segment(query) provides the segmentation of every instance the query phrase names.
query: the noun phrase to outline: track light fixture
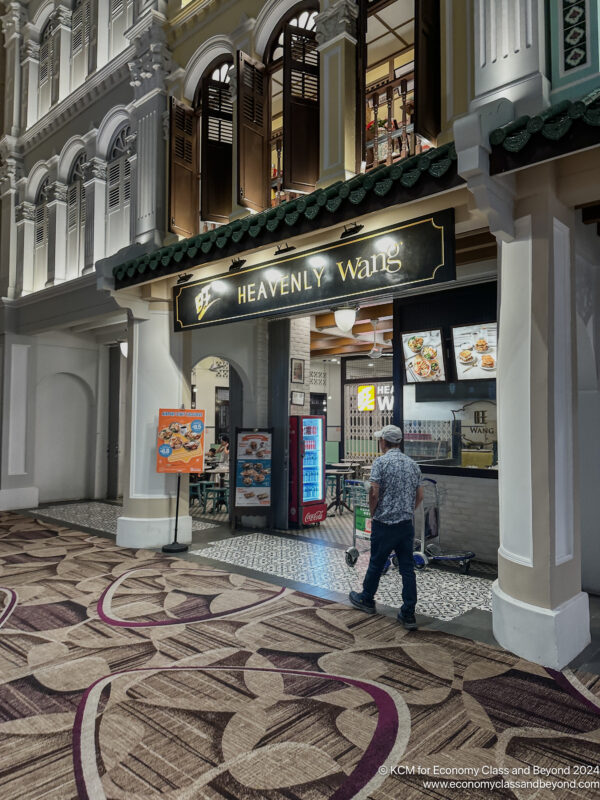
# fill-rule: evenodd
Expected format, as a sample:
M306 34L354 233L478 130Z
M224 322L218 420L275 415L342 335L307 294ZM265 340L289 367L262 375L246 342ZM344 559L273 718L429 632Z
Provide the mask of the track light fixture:
M233 259L229 268L229 272L238 272L246 262L246 260L241 258Z
M294 246L290 246L286 241L285 245L278 245L275 252L275 256L277 256L291 251L296 249L296 247Z
M340 236L341 239L349 237L354 235L360 232L364 227L364 225L355 222L344 226L344 229Z
M193 277L191 273L182 273L177 279L177 285L185 283L191 278Z

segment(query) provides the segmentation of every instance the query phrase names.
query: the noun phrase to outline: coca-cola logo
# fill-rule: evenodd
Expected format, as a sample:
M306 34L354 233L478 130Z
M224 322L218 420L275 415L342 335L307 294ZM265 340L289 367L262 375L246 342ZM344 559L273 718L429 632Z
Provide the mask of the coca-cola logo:
M305 513L304 518L304 522L307 523L320 522L325 518L325 514L323 510L317 510L319 511L309 512Z

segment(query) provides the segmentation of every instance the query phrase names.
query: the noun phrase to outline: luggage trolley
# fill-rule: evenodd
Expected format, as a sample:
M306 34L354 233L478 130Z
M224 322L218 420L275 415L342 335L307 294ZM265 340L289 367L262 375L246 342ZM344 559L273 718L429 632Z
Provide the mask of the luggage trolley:
M357 549L357 539L370 540L371 532L371 519L368 498L368 492L363 481L355 480L346 480L345 485L348 490L353 510L353 535L352 546L345 551L345 558L348 566L354 566L361 552Z
M440 488L434 479L427 478L423 479L424 497L422 505L415 515L415 528L419 527L420 535L415 541L415 549L413 555L415 568L422 569L431 562L438 561L457 562L463 574L467 574L470 568L470 564L475 555L473 551L444 551L441 542L440 507L443 503L447 490ZM346 486L350 488L354 511L353 540L352 546L345 551L346 564L354 566L360 554L357 545L357 539L369 540L371 533L371 520L368 499L368 493L362 481L346 481ZM385 565L382 574L386 574L391 564L397 567L397 558L394 554Z
M415 515L415 528L420 522L420 538L415 538L415 551L413 555L416 569L421 569L433 561L444 561L457 562L460 568L461 573L467 574L470 568L471 560L475 557L475 553L471 551L445 551L442 546L441 539L440 508L448 490L440 488L434 479L426 478L423 480L424 496L422 507ZM395 555L392 560L395 564Z

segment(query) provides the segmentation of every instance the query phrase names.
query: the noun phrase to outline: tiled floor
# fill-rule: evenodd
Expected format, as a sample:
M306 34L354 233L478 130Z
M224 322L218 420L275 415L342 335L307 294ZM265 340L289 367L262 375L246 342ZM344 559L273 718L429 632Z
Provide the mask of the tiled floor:
M122 506L107 502L89 501L40 506L36 509L30 509L29 513L35 514L41 518L65 522L72 525L77 525L88 530L93 530L116 535L117 529L117 519L122 513ZM194 517L192 523L192 530L196 531L209 529L220 525L217 520L209 522L206 518L200 519Z
M274 535L258 533L209 543L207 547L191 550L192 554L200 555L227 564L240 566L264 574L347 594L352 589L360 589L368 561L368 553L364 549L354 567L346 566L344 549ZM489 579L428 569L417 573L419 599L417 609L419 613L441 620L451 620L472 609L491 611L491 583ZM396 570L391 569L382 579L376 600L393 608L401 605L401 580Z

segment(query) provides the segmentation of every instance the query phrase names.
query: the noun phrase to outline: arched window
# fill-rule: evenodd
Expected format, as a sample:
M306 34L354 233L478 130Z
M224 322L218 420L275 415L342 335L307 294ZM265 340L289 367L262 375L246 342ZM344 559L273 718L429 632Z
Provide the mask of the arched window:
M107 171L107 202L106 206L107 222L106 255L110 255L130 244L131 167L128 154L129 148L127 140L130 134L130 127L126 124L115 136L109 152Z
M85 224L86 212L85 195L83 183L83 165L87 159L86 155L83 151L74 162L69 179L67 193L67 277L72 278L82 274L84 266L85 246Z
M315 22L318 10L309 4L294 13L286 20L270 43L268 51L269 94L270 98L269 121L270 194L271 204L276 205L298 193L313 191L318 177L319 158L319 57L315 33Z
M233 113L229 73L233 60L228 59L210 67L202 78L200 87L201 131L201 220L218 222L228 222L232 207L232 157L233 135Z
M48 210L47 206L48 196L49 179L47 177L39 187L36 198L35 205L34 238L34 272L33 287L36 291L45 288L47 277L48 226Z
M60 54L54 34L54 20L49 20L42 32L40 39L40 49L38 81L38 118L42 117L58 99L59 62Z
M125 36L125 32L133 23L133 0L110 0L109 35L109 58L112 59L128 46L128 41Z
M96 67L97 35L97 22L98 4L92 0L76 0L72 16L71 55L71 92L83 83L87 77Z
M255 210L287 200L299 193L314 191L319 169L319 58L315 30L318 5L314 0L308 0L296 7L273 33L265 51L265 65L240 52L238 58L238 181L240 204Z

